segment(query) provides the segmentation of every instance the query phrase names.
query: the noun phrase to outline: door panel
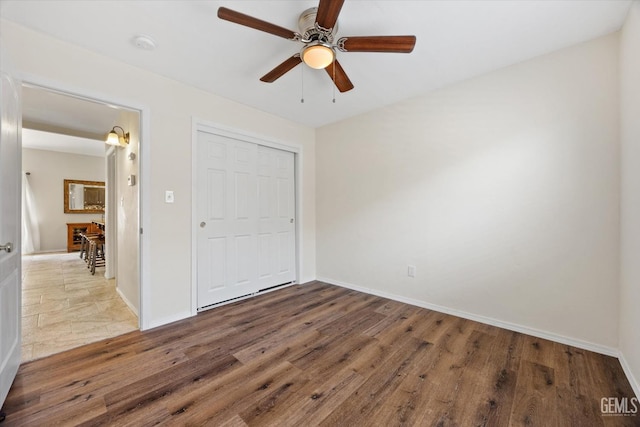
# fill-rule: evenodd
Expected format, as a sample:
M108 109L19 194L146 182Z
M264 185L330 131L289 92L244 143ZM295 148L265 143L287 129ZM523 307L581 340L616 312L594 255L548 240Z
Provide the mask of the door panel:
M209 218L216 220L223 220L225 215L226 209L226 172L218 170L210 170L208 173L208 185L210 197L211 197L208 204L209 208Z
M227 256L226 253L227 239L223 237L219 238L212 238L208 239L208 254L209 258L207 264L210 273L209 290L212 291L219 290L224 288L227 280L226 275Z
M4 402L19 367L21 355L21 242L20 238L21 228L21 214L20 145L20 86L3 67L0 73L0 246L11 242L13 251L0 250L0 406Z
M249 235L242 235L240 236L236 236L236 247L235 258L236 285L248 285L254 278L253 271L255 267L251 265L251 261L256 257L253 257L253 249L252 244L254 239Z
M236 208L235 219L248 220L250 217L249 209L250 199L254 194L251 194L250 183L251 178L248 173L235 173L235 193Z
M272 263L271 260L273 255L271 250L273 243L273 236L269 233L261 233L258 238L258 271L259 279L266 279L272 275L271 267Z
M269 236L269 244L266 250L261 246L258 256L261 269L261 273L259 277L260 289L263 289L294 281L295 277L295 223L295 178L294 157L293 153L262 146L258 146L258 179L261 184L261 192L269 195L258 199L260 215L258 221L258 229L261 236ZM265 270L262 266L269 266Z
M293 242L293 237L291 232L286 231L278 233L278 241L279 245L277 254L278 256L278 269L277 273L281 277L289 273L292 273L292 260L289 255L292 250Z
M256 211L256 145L203 132L198 132L198 153L206 154L198 157L198 179L197 202L198 225L197 266L198 308L241 296L257 292L257 269L255 245L257 241Z
M289 198L291 181L287 179L279 177L277 180L277 190L278 214L279 218L287 219L292 218L292 211Z
M270 216L270 200L271 196L270 191L270 181L269 177L263 176L258 176L258 199L259 219L268 219Z

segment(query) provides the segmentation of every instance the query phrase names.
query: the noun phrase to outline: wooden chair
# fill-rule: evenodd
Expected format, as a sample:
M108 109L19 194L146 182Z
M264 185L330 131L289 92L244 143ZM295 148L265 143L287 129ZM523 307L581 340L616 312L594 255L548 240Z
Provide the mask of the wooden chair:
M89 265L88 255L89 249L89 238L101 236L97 233L81 232L83 233L79 233L80 239L81 237L80 258L83 259Z
M96 275L95 274L96 267L100 267L105 266L105 259L104 250L105 240L103 235L97 235L99 236L88 237L89 246L88 251L88 267L90 270L92 275Z

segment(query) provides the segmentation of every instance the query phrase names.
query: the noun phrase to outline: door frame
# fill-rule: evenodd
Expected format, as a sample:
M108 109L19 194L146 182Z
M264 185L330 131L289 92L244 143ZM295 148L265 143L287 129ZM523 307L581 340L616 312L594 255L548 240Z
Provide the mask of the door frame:
M105 222L113 231L113 226L117 224L117 151L118 147L110 146L106 152L106 157L105 161L106 165L106 185L107 201L105 213ZM117 233L110 232L105 234L105 252L106 256L105 269L105 278L110 279L116 277L117 265Z
M151 127L150 120L150 108L146 105L129 99L125 99L99 92L40 77L41 76L25 73L20 76L23 85L27 85L89 101L113 106L132 111L138 111L140 118L140 138L138 150L139 167L138 200L138 218L140 227L139 242L139 275L138 280L140 299L138 326L142 331L153 327L150 314L151 284L150 241L149 234L144 234L143 230L151 230L150 216L145 213L150 212L150 131Z
M295 171L294 175L295 195L295 265L294 284L299 283L302 269L302 259L301 244L303 235L302 222L302 196L301 191L302 185L303 146L297 143L285 142L280 141L244 130L238 129L195 117L192 117L192 188L191 195L192 203L191 210L192 214L191 227L191 259L192 263L191 270L191 307L193 316L198 315L197 298L198 291L197 270L198 251L197 226L199 222L197 215L197 183L198 136L198 132L201 131L225 137L294 153L294 165ZM251 296L231 300L231 303Z

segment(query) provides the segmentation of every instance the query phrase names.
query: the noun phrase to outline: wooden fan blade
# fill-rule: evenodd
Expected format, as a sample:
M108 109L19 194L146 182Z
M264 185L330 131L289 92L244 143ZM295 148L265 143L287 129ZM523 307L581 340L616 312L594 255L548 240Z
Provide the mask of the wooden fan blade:
M272 70L268 73L259 79L264 82L271 83L279 78L302 62L298 53L277 66Z
M336 22L344 2L344 0L320 0L317 12L316 19L316 23L323 28L328 29L333 28Z
M334 82L336 86L340 92L346 92L354 88L354 86L337 60L334 61L334 62L325 68L325 69L332 80L334 80L334 74L335 76L335 80ZM334 66L335 68L335 74L334 73Z
M416 41L416 37L412 35L404 35L400 36L372 36L344 37L339 39L337 43L339 50L347 52L379 52L402 53L410 53L414 48Z
M288 39L295 40L295 33L292 31L274 24L246 15L224 7L220 7L218 10L217 15L220 19L226 20L234 23L252 28Z

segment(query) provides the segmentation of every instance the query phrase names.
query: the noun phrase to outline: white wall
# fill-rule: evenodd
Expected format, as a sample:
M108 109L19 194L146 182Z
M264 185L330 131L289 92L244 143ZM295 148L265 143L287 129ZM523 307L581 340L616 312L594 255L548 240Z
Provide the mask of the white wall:
M130 141L127 147L116 148L116 158L117 216L116 220L117 230L117 255L116 286L125 300L135 313L139 315L139 255L140 251L139 242L139 192L140 184L139 167L140 115L139 113L122 110L117 120L117 124L130 134ZM135 186L128 185L128 178L131 174L135 176ZM128 158L132 152L135 156L134 161Z
M315 221L314 130L165 78L48 37L2 19L0 41L23 76L32 76L59 86L71 87L82 93L97 95L101 94L108 99L116 99L147 107L150 113L150 126L148 139L143 135L140 149L141 155L146 149L150 159L149 206L144 214L151 224L144 232L149 241L150 268L145 274L151 289L149 299L141 301L145 326L154 326L191 315L191 151L192 117L198 118L264 136L268 139L301 145L304 151L302 186L302 227L303 233L301 282L315 278ZM175 191L175 204L164 204L164 191L169 189Z
M32 173L28 178L33 192L37 210L38 224L41 244L39 252L58 251L67 251L67 228L66 223L78 223L89 222L101 218L101 214L65 214L63 199L64 195L63 184L64 179L72 179L94 181L105 181L105 169L104 158L99 157L33 149L23 149L22 160L22 171Z
M620 304L620 349L622 356L623 365L637 395L640 396L640 2L636 1L632 5L626 22L620 35L620 71L621 121L621 193L622 197L621 212L621 281Z
M619 235L618 36L614 34L475 78L317 130L317 278L438 305L443 308L563 337L615 354L618 343ZM417 266L417 278L407 278L407 265Z

